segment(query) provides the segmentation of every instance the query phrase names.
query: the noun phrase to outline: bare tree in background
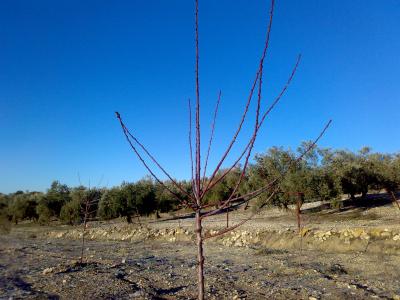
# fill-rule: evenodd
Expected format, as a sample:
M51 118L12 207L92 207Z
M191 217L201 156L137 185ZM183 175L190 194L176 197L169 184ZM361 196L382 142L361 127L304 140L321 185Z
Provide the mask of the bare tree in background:
M200 115L201 110L199 76L198 0L195 0L195 67L196 97L194 115L194 124L192 128L192 106L189 99L189 145L191 165L191 175L192 189L189 193L173 178L143 144L127 129L118 111L116 114L126 138L133 151L148 171L156 180L160 184L179 200L182 205L193 210L195 214L195 229L197 245L198 275L198 299L204 299L204 261L203 244L205 240L222 235L235 229L254 217L258 211L253 212L246 218L237 224L229 226L213 234L204 234L202 223L204 219L220 213L229 208L233 201L241 200L246 203L264 193L269 193L266 202L272 198L277 191L277 186L286 172L284 172L261 188L238 196L238 188L244 179L254 145L260 129L266 118L285 93L295 74L301 58L299 55L287 80L280 92L268 107L263 112L261 106L263 79L264 63L269 45L274 9L274 0L271 0L269 15L269 21L267 27L265 40L258 67L253 81L237 128L225 151L217 164L207 177L208 162L213 140L216 119L221 98L221 92L218 97L211 127L211 132L206 154L204 161L202 161ZM242 165L240 175L229 197L221 200L217 209L205 202L205 196L240 164ZM245 145L230 165L221 172L223 165L234 146L248 116L253 97L255 100L255 115L254 128ZM314 142L295 160L291 161L291 167L301 160L306 153L312 149L327 129L331 122L329 121ZM180 194L164 184L160 177L156 174L156 170L164 174ZM194 128L194 138L191 134ZM149 165L154 164L154 168Z
M80 264L83 265L84 261L84 253L85 243L86 231L88 226L88 222L97 220L96 214L98 206L98 203L100 199L100 195L97 190L93 190L89 188L86 192L85 190L83 201L81 205L81 210L83 222L82 223L82 232L81 249Z
M400 205L397 199L394 191L390 191L389 193L393 204L396 208L396 205L399 210L400 210Z

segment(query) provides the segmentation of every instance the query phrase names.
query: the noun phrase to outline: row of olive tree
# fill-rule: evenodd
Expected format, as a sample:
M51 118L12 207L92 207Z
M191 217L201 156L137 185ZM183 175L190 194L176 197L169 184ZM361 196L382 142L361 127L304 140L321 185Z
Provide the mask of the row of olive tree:
M400 154L384 154L371 152L370 148L364 148L356 153L350 151L315 148L306 155L300 162L293 164L295 157L309 147L309 143L305 142L295 151L273 147L264 153L256 155L254 163L250 167L235 196L240 202L240 196L257 189L281 175L285 174L280 182L279 189L270 203L277 206L286 207L297 198L293 196L301 192L306 200L334 200L346 193L352 198L359 194L361 199L371 190L377 191L384 190L390 192L398 190L400 185ZM123 183L119 186L111 188L99 188L95 189L82 186L71 188L64 184L54 181L46 193L36 192L25 192L19 191L9 195L0 194L0 219L8 219L16 224L23 220L32 220L44 224L54 220L60 220L67 224L80 224L83 220L83 211L82 207L87 199L91 199L92 204L89 219L100 219L107 220L123 216L130 223L134 216L147 215L154 213L158 216L159 212L169 212L179 208L176 196L171 195L170 190L184 198L185 194L168 181L164 184L170 191L155 181L146 178L133 183ZM218 206L221 200L231 194L241 173L240 165L220 181L220 183L205 197L206 204ZM182 181L181 184L186 190L188 194L192 188L191 182ZM262 204L264 200L262 194L258 199L258 203ZM224 174L224 170L220 170L220 175Z
M122 183L122 185L118 187L114 187L103 192L99 203L97 215L100 218L105 220L120 217L126 217L127 222L131 222L133 216L148 215L155 213L157 217L159 212L167 212L178 209L178 203L175 197L170 194L164 187L148 178L146 178L133 183ZM189 184L183 180L182 185L188 189L192 188ZM164 183L173 190L175 189L170 182ZM175 191L176 193L180 193L180 191Z
M350 198L355 199L356 195L360 195L361 201L371 191L379 191L396 192L400 186L400 153L392 154L373 153L370 148L366 147L355 153L347 150L338 150L315 148L307 153L303 160L294 165L292 163L298 153L304 153L304 149L308 147L310 143L304 142L296 151L286 150L282 148L274 147L263 154L256 155L255 162L252 166L247 177L246 188L251 190L261 186L273 178L278 176L288 169L279 186L279 191L272 200L273 204L285 207L297 199L292 196L302 192L306 200L336 200L344 194L348 194ZM262 203L262 197L258 200Z
M38 192L27 192L19 191L8 195L0 194L0 218L3 220L8 219L16 224L23 220L30 220L38 222L41 224L47 224L53 220L59 220L67 224L79 224L83 222L85 201L90 198L91 206L90 211L88 216L89 220L100 219L106 220L124 216L128 222L132 222L132 217L136 215L147 215L154 213L171 211L177 209L177 200L167 192L162 186L147 178L134 183L124 183L120 186L111 188L88 188L81 186L71 188L64 184L54 181L46 193ZM192 187L184 182L183 182L188 189Z

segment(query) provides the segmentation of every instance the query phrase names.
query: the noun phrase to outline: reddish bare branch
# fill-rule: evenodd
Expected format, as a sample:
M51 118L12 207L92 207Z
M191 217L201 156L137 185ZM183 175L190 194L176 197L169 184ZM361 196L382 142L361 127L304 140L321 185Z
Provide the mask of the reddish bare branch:
M299 55L294 66L290 75L286 83L278 95L262 116L260 121L258 130L260 129L265 120L268 115L278 103L286 91L292 81L297 70L301 59L301 55ZM215 181L211 182L211 178L206 188L203 190L203 196L211 189L217 184L236 167L239 162L247 152L250 146L254 143L253 140L254 136L253 135L245 148L240 155L231 166L224 171L222 175L218 177Z
M261 63L258 90L258 96L256 114L254 130L250 146L248 150L243 168L239 178L227 201L230 203L232 198L233 198L237 191L245 175L248 164L252 149L253 149L259 127L259 115L261 103L262 78L263 72L263 60Z
M278 96L275 99L268 109L263 115L260 122L260 126L262 125L266 117L272 110L280 100L286 91L290 84L293 78L296 73L298 66L301 60L301 54L299 54L296 61L294 68L293 68L290 76L287 81L285 85Z
M221 98L221 91L220 89L218 96L214 112L213 119L211 127L211 132L208 146L206 158L203 173L203 177L202 184L203 186L206 179L206 171L207 169L209 156L213 140L215 128L215 125L218 111Z
M191 101L189 97L188 101L189 115L189 145L190 157L191 169L191 173L192 189L196 188L195 187L194 169L193 158L192 139L192 116Z
M221 159L214 170L205 189L203 191L202 197L204 196L206 192L210 189L209 185L215 177L222 165L226 158L230 152L231 149L236 141L237 137L239 134L241 130L247 114L251 101L257 81L257 80L259 76L259 72L258 71L256 75L256 79L254 82L249 95L244 112L243 112L241 120L237 129L228 147L224 153Z
M263 66L263 60L264 62L263 58L260 65L260 72L258 88L258 96L256 114L254 130L250 145L245 161L242 171L234 189L228 199L229 202L233 197L237 191L245 175L249 160L257 135L259 128L259 117L261 102L262 88ZM272 15L271 18L272 20ZM264 56L265 58L265 53Z
M196 187L197 191L196 196L200 195L201 191L200 183L201 171L201 153L200 145L201 147L200 126L200 97L199 74L199 37L198 14L198 0L196 0L195 15L195 37L196 59L196 64L195 68L196 78L196 173ZM200 198L198 197L196 198L198 206L200 206Z
M136 138L132 135L124 124L120 115L117 111L116 115L121 125L121 127L126 138L130 146L136 155L154 179L167 190L178 199L182 202L182 198L177 194L167 187L158 177L152 170L145 161L144 159L133 144L129 137L131 137L135 142L139 144L139 146L141 145ZM193 197L189 194L167 173L165 171L158 163L159 162L155 162L160 168L168 177L175 186L191 199L193 199ZM141 147L146 153L148 155L151 157L154 163L155 160L151 155L144 147L143 144Z
M198 22L198 0L195 0L195 17L196 61L195 74L196 72L196 160L196 170L195 172L196 186L194 189L194 197L196 202L195 217L196 234L198 263L198 300L204 300L204 260L203 247L202 224L200 217L201 213L201 198L200 196L202 192L201 189L201 148L200 125L200 98L199 75L199 36L198 32L199 27Z
M258 121L261 98L262 88L263 62L261 65L261 70L259 78L258 99L257 104L258 102L256 117L255 129L250 144L241 175L237 183L228 200L229 201L234 196L242 181L246 172L250 155L256 139L258 131L262 125ZM276 99L272 104L269 109L265 112L262 118L262 122L264 122L265 118L277 103L284 93L289 85L297 69L301 56L299 55L294 68L286 84Z
M210 178L209 183L212 182L232 148L241 130L246 117L257 82L260 76L261 76L264 60L266 56L269 45L270 35L272 27L273 14L274 10L274 5L275 1L273 0L271 2L270 15L269 22L267 30L266 38L262 55L260 59L259 67L249 95L242 117L237 130L234 135L227 149L224 153L221 159L217 165L213 173ZM209 188L207 184L206 190ZM202 195L204 197L204 191ZM249 143L254 143L253 141Z

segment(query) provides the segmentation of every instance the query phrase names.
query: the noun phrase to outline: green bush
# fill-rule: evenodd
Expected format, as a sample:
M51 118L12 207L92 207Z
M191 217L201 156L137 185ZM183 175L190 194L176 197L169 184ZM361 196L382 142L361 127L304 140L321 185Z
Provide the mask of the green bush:
M8 204L9 200L7 196L2 194L0 194L0 233L4 234L8 233L11 229L11 226L10 217L8 213Z
M82 212L81 201L73 200L72 200L63 205L61 209L60 216L60 220L65 224L72 225L76 225L81 223L82 219Z
M19 193L13 196L12 200L8 208L8 212L12 219L12 221L16 224L21 221L27 219L33 220L37 220L38 216L36 212L37 201L33 198L31 194L23 194Z
M126 208L126 201L120 188L118 187L114 187L104 192L101 197L98 205L97 216L103 220L107 220L119 217L124 215L124 211Z
M51 221L52 213L52 212L44 201L41 202L40 201L36 208L36 211L38 215L38 220L39 224L43 225L47 224ZM44 197L43 201L45 199Z
M121 191L126 202L126 206L121 215L126 217L128 222L132 221L131 220L132 216L139 214L140 215L149 215L157 210L157 205L155 188L154 184L151 180L147 179L143 179L135 183L123 183L121 187Z

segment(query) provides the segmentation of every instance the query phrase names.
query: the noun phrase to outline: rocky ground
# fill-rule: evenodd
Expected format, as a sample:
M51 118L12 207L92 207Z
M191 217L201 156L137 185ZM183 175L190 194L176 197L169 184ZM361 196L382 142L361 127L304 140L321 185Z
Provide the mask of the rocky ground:
M254 222L224 237L207 243L205 247L206 263L206 290L208 299L350 299L400 299L400 240L396 237L400 234L399 213L390 206L364 210L318 211L320 204L304 208L304 226L300 236L296 231L296 223L291 212L272 210L260 214ZM0 235L0 299L181 299L194 299L196 295L196 272L195 247L192 234L192 219L187 216L180 220L165 216L160 220L143 220L142 228L135 224L129 226L121 222L91 223L86 235L88 240L85 246L85 264L78 264L81 248L80 236L82 232L80 228L60 226L52 227L16 226L9 235ZM224 226L224 215L209 220L208 228L215 231ZM232 222L237 222L245 216L248 212L238 211L230 213Z

